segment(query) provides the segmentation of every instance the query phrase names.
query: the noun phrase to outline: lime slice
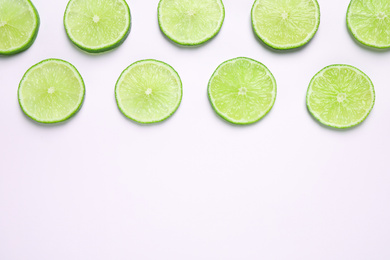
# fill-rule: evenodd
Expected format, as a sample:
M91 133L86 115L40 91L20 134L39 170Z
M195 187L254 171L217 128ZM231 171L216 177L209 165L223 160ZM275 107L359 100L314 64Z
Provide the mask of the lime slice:
M182 83L180 78L176 71L170 66L163 62L155 60L142 60L132 64L123 71L116 84L115 92L117 103L119 108L125 116L139 123L154 123L162 121L171 116L178 108L181 102L182 96Z
M70 0L67 6L64 17L64 23L67 34L71 41L80 48L88 52L96 53L110 50L115 48L122 44L129 34L131 21L130 10L125 0Z
M271 47L277 49L289 49L301 47L310 41L314 36L318 29L320 21L320 9L316 0L256 0L252 8L252 23L254 31L259 38L266 44Z
M0 54L5 55L9 55L21 52L29 48L35 40L38 33L40 20L39 21L39 16L33 4L28 0L0 0Z
M274 104L276 97L276 82L272 74L267 67L257 61L247 58L240 57L222 63L216 70L209 81L208 88L208 93L210 101L216 113L229 122L236 124L251 124L261 119L270 111Z
M323 69L314 76L309 85L307 93L307 105L309 110L314 117L323 124L335 128L347 128L355 126L364 121L371 111L374 105L375 99L375 94L374 87L369 77L357 68L347 65L331 65Z
M55 59L47 59L33 66L26 72L21 81L18 90L19 102L21 107L25 114L37 122L46 123L55 123L63 121L74 115L80 109L85 93L85 89L83 79L75 67L66 61Z
M174 42L183 45L199 45L213 38L221 29L225 15L224 6L221 0L160 0L158 8L158 16L160 28L165 35Z
M377 48L390 48L390 0L352 0L349 5L347 13L347 24L350 31L358 41L365 45Z

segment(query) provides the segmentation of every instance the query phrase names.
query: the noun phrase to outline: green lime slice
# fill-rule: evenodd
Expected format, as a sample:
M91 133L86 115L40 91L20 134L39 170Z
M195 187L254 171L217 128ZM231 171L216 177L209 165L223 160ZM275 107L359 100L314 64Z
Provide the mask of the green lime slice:
M252 23L254 31L259 38L267 45L275 49L289 49L301 47L309 42L314 36L318 29L320 21L320 9L316 0L256 0L252 8Z
M24 75L20 83L18 91L19 101L21 107L25 114L37 122L46 123L55 123L64 121L74 115L80 108L84 98L85 90L83 79L75 67L69 63L65 61L57 59L47 59L31 67Z
M331 65L323 69L314 76L309 85L307 93L307 106L312 115L320 122L325 125L336 128L347 128L355 126L364 121L371 111L374 105L375 99L375 94L374 87L369 77L357 68L349 65Z
M347 13L347 24L349 29L355 38L360 42L365 45L377 48L390 48L390 0L352 0L349 5Z
M64 25L69 38L78 47L88 52L95 53L106 51L116 48L123 43L129 34L131 21L130 10L125 0L70 0L67 6L64 17Z
M224 21L225 13L223 2L220 0L160 0L158 8L158 17L160 28L165 35L174 42L183 45L199 45L213 38L220 30Z
M163 62L155 60L142 60L132 64L123 71L116 84L115 93L118 106L122 113L127 117L139 123L154 123L163 121L172 115L178 108L181 102L182 96L182 82L177 72L170 66Z
M250 124L256 122L262 118L270 111L274 104L276 97L277 90L276 86L276 82L272 74L265 65L259 62L248 58L241 57L226 61L217 68L211 78L208 85L208 93L210 101L216 113L229 122L236 124Z
M29 48L35 40L38 33L40 21L38 13L30 0L0 0L0 55L9 55L21 52Z

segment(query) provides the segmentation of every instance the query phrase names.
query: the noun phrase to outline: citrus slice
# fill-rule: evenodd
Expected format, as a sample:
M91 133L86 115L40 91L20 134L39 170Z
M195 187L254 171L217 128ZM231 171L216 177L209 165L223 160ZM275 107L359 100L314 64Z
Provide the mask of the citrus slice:
M390 4L389 0L352 0L349 5L347 13L347 24L349 29L355 38L360 42L365 45L377 48L390 48Z
M270 111L274 104L276 97L276 82L272 74L267 67L257 61L247 58L240 57L224 62L216 69L209 82L208 87L208 93L210 101L216 113L229 122L236 124L251 124L261 119Z
M199 45L213 38L221 29L224 19L225 14L223 2L220 0L160 0L158 8L158 17L160 28L165 35L174 42L183 45Z
M132 64L122 72L116 84L115 94L118 106L122 113L127 117L139 123L154 123L162 121L171 116L178 108L181 102L182 96L182 82L177 72L170 66L163 62L155 60L142 60Z
M275 49L289 49L301 47L310 41L314 36L318 29L320 21L320 9L316 0L256 0L252 8L252 23L255 34L267 45Z
M37 122L46 123L55 123L63 121L74 115L80 108L84 98L85 90L83 79L75 67L69 63L65 61L57 59L47 59L31 67L24 75L20 83L18 91L19 101L21 107L25 114Z
M129 34L131 21L130 10L125 0L70 0L67 6L64 17L64 25L69 38L77 46L85 51L94 53L106 51L116 48L123 43Z
M355 126L364 121L371 111L374 105L375 99L375 94L374 87L369 77L357 68L349 65L331 65L323 69L314 76L309 85L307 93L307 106L312 115L320 122L325 125L336 128L347 128Z
M40 21L38 13L30 0L0 0L0 55L9 55L21 52L29 48L35 40L38 33Z

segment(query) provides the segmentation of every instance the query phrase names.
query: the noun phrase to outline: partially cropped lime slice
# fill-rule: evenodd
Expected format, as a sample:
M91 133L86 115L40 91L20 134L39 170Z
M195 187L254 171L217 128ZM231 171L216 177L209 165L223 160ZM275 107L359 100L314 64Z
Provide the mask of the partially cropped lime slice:
M161 0L158 7L158 18L160 27L162 31L168 38L177 43L183 45L199 45L213 38L221 29L224 19L225 14L224 7L222 0Z
M252 8L252 23L254 31L259 38L266 44L271 47L277 49L290 49L303 46L311 40L317 31L320 23L320 9L316 0L256 0Z
M309 110L314 117L323 124L335 128L347 128L355 126L364 121L374 106L375 98L375 94L374 87L369 77L357 68L349 65L331 65L323 69L314 76L309 85L307 93L307 105Z
M88 52L96 53L106 51L117 47L122 44L129 34L131 21L130 10L125 0L70 0L67 6L64 17L64 23L66 31L71 41L80 48Z
M140 123L153 123L163 121L172 115L178 108L181 102L182 96L182 85L180 77L172 67L163 62L155 60L143 60L134 63L124 70L118 80L116 86L115 93L118 106L124 115L133 120Z
M276 82L272 74L267 67L257 61L247 58L240 57L222 63L216 70L209 81L208 88L208 93L210 101L216 113L229 122L236 124L251 124L261 119L270 111L274 104L277 91L276 86Z
M66 61L55 59L47 59L33 66L26 72L21 81L19 86L18 93L20 105L25 114L34 120L43 123L55 123L63 121L74 115L80 108L84 98L85 90L83 79L75 67Z
M36 10L30 0L0 0L0 54L5 55L9 55L21 52L29 48L33 43L36 38L39 28L40 19Z
M351 0L347 13L347 24L350 31L358 41L365 45L377 48L390 48L390 0Z

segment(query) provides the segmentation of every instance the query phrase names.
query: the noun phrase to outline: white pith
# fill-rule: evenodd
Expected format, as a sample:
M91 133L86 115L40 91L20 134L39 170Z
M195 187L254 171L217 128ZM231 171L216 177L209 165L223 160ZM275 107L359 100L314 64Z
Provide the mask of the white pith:
M35 18L33 21L33 26L31 27L35 28L30 32L30 34L23 43L22 43L17 46L6 49L4 49L1 51L8 52L12 52L19 49L24 46L28 44L31 41L34 34L38 25L38 16L34 8L29 1L25 1L27 6L28 6L28 9L27 9L31 16ZM0 28L7 27L5 26L9 25L8 21L4 20L1 20L0 22Z
M256 25L256 21L254 21L255 13L257 7L260 3L260 0L256 0L252 8L252 18L253 28L256 33L261 39L263 41L268 45L274 48L279 49L285 49L296 48L302 46L308 42L313 38L317 31L319 26L320 20L320 10L318 4L316 0L312 0L312 3L313 1L315 8L316 6L315 18L317 22L311 33L310 33L300 42L293 44L287 44L279 45L281 44L276 44L271 40L260 32L259 31ZM288 20L290 16L287 10L282 10L280 14L281 18L284 20Z
M79 98L77 101L77 105L81 103L84 97L84 92L85 90L83 81L80 75L76 69L72 66L66 62L59 60L54 60L50 59L52 60L47 60L35 65L29 69L27 73L24 76L20 84L21 87L20 87L18 91L19 95L19 100L20 104L25 112L30 116L36 120L44 122L46 120L38 117L34 114L30 114L25 110L24 99L22 92L22 87L24 83L28 78L30 74L36 70L43 69L41 68L45 66L49 63L55 63L59 64L64 65L72 71L77 79L81 87L82 85L83 87L83 91L80 93ZM78 107L79 106L77 106L70 110L70 112L64 115L59 118L54 118L49 122L53 122L58 121L63 119L61 118L67 118L71 116L75 111ZM47 93L51 94L55 93L55 89L53 86L49 87Z
M238 124L245 124L252 123L254 122L249 122L245 119L241 120L236 120L231 118L228 114L223 112L217 108L214 104L216 103L215 98L211 95L210 90L210 82L211 84L213 78L219 75L220 68L223 66L234 63L240 60L240 59L244 59L252 64L261 65L265 70L266 75L272 80L274 88L274 90L272 93L272 98L273 102L271 102L269 106L265 109L264 108L265 114L261 116L259 118L253 121L255 122L262 118L263 117L271 110L274 105L276 98L276 81L274 77L267 67L260 63L247 58L239 57L241 58L236 58L225 62L220 65L216 70L212 76L210 80L208 92L209 92L209 96L210 100L213 105L214 108L217 112L220 115L224 118L229 120L231 122ZM246 95L247 90L245 87L241 87L237 93L237 96L244 95Z
M373 97L373 103L375 100L375 92L372 83L370 79L367 75L363 73L359 70L354 67L347 65L332 65L327 67L326 67L314 76L309 85L307 95L308 107L313 116L319 121L323 124L326 125L337 128L346 128L357 125L358 124L362 122L368 115L367 113L368 113L372 110L373 106L372 106L366 110L366 111L367 116L362 119L356 120L352 122L348 125L337 124L333 124L325 121L320 115L311 109L311 104L310 106L309 98L312 94L313 92L312 87L314 83L315 79L320 78L318 77L323 77L323 75L328 69L332 69L336 68L340 69L345 68L355 71L358 74L362 76L370 82L371 86L370 91ZM346 94L342 92L340 92L336 98L336 101L341 103L343 102L348 98Z
M110 43L98 45L91 47L92 46L87 46L74 38L67 22L67 19L64 19L64 24L66 29L69 36L74 43L86 49L101 49L115 44L121 40L127 33L129 29L129 26L125 27L121 32L119 37ZM127 4L126 4L125 0L120 1L120 2L128 15L126 15L126 24L130 24L131 19ZM65 12L65 17L68 16L68 15L72 8L72 6L74 2L73 0L70 0ZM94 21L93 22L97 24L102 18L95 14L95 15L90 18Z
M149 123L158 122L163 120L168 117L156 118L154 122L147 121L143 118L136 117L133 113L131 116L125 112L124 105L123 101L119 93L120 89L118 88L121 87L126 76L130 71L138 66L142 66L148 63L158 66L166 70L169 70L176 81L180 86L180 92L179 96L180 96L173 107L173 114L179 106L181 102L182 90L181 80L179 76L175 70L170 66L162 62L153 60L143 60L132 64L127 68L122 73L116 85L116 89L115 90L118 106L123 113L128 117L135 121L142 123ZM153 89L148 87L145 91L145 95L149 97L153 94Z
M220 21L218 25L213 32L210 32L210 34L202 38L195 41L188 40L188 41L181 40L177 40L175 36L171 33L167 29L161 21L164 19L164 15L161 13L164 13L160 10L163 8L161 2L163 2L163 0L161 0L161 1L158 8L158 15L159 23L163 32L171 39L175 41L180 42L180 44L191 45L196 45L204 42L208 40L218 33L222 25L225 16L223 4L221 0L216 1L219 6L222 10L221 15L219 18ZM194 16L197 15L195 11L191 9L186 12L186 15L190 16Z

